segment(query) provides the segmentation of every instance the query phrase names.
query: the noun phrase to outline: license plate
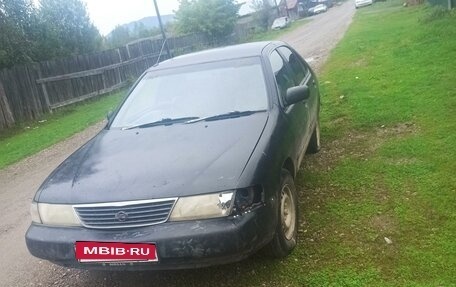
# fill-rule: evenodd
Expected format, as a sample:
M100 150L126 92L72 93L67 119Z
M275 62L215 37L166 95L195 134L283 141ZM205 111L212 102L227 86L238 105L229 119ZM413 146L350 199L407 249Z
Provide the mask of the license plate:
M119 262L153 262L158 261L157 253L155 244L149 243L123 243L101 242L94 242L80 241L75 243L75 251L76 259L80 262L97 262L101 263L108 262L106 263Z

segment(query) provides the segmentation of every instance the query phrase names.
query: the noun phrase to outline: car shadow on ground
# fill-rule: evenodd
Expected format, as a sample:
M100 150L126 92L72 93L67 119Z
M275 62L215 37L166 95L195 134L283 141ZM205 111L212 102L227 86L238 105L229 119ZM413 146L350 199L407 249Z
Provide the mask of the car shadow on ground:
M270 286L270 280L266 281L269 277L273 278L276 268L286 268L283 261L270 258L261 251L260 252L241 262L205 268L185 270L161 271L121 272L93 271L85 271L78 275L79 286L86 286L85 283L91 286L159 286L163 287L172 286L232 286L236 284L241 286L250 285Z

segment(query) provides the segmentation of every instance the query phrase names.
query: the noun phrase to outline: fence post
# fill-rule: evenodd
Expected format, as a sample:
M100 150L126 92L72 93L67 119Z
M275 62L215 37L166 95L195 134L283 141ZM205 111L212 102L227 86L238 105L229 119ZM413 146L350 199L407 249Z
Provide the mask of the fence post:
M40 84L42 88L43 93L46 105L48 112L52 114L53 113L50 102L49 97L46 86L46 82L42 82L44 83L40 83ZM41 66L39 65L37 65L38 69L37 68L39 79L40 79L44 78L42 77Z
M128 59L131 59L130 48L129 50L130 45L128 44L125 46L127 50Z
M117 69L117 74L119 79L119 83L122 83L121 70L121 69L120 65ZM120 50L121 49L117 48L117 52L119 60L119 63L122 64L123 60L121 55Z

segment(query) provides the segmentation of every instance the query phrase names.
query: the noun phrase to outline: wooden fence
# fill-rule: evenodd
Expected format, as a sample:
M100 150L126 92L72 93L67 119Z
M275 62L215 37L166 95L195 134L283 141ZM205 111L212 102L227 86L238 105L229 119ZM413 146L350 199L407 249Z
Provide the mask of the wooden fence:
M158 56L164 41L160 39L145 39L120 48L109 50L94 54L80 55L68 58L16 66L10 69L0 70L0 130L10 127L19 122L38 119L45 113L51 113L55 109L81 101L122 88L142 74L146 69L152 66L157 62ZM190 35L167 39L172 55L178 55L194 51L210 45L202 35ZM164 48L160 60L169 58Z

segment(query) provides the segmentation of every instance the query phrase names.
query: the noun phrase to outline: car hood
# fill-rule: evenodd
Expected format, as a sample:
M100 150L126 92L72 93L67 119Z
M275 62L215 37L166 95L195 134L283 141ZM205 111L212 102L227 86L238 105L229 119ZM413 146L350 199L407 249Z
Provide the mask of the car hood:
M269 115L263 112L248 116L208 122L200 122L189 124L178 124L140 129L124 130L104 130L62 163L48 178L41 187L36 196L37 201L50 203L73 204L121 201L173 197L214 192L236 188L240 177L261 135Z

